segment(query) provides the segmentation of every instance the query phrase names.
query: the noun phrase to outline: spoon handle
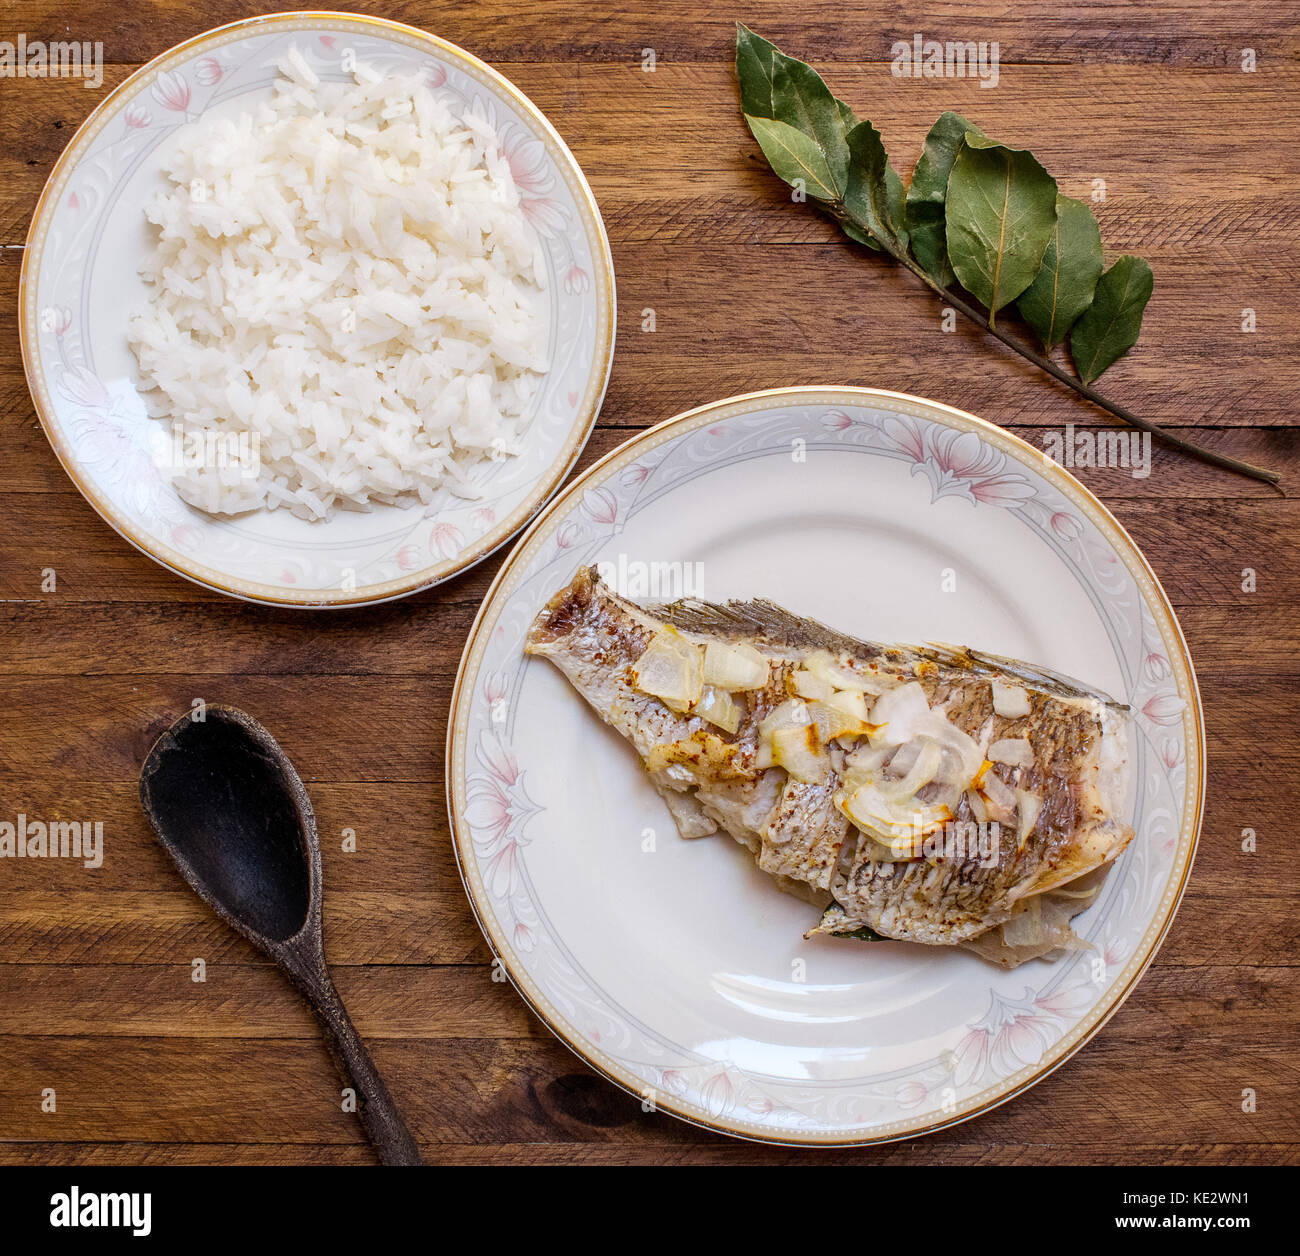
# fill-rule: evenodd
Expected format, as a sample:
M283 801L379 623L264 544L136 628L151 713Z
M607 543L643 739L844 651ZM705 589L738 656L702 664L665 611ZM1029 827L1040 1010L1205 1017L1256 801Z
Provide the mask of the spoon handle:
M356 1092L359 1116L384 1165L418 1165L422 1163L417 1146L397 1108L370 1055L360 1038L332 982L326 974L318 974L317 980L310 983L308 995L319 1020L327 1032L326 1043L339 1066L347 1076Z

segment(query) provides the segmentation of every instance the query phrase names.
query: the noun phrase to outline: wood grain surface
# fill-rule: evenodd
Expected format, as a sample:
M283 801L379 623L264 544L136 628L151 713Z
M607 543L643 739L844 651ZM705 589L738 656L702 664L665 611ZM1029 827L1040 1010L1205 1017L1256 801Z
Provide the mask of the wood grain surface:
M95 104L137 66L206 28L260 11L246 0L5 0L0 38L102 40L108 65L99 92L74 81L0 81L0 815L101 817L107 858L95 871L70 861L0 861L0 1163L372 1163L308 1013L274 971L187 892L149 835L136 799L136 772L153 736L197 697L248 708L280 738L312 792L324 842L326 948L342 993L429 1161L437 1163L689 1164L1297 1163L1298 843L1300 640L1300 337L1292 308L1300 279L1299 12L1292 6L1183 3L751 3L738 10L704 0L496 0L356 5L456 41L509 75L553 120L587 172L611 235L620 304L619 343L605 410L580 467L655 420L727 394L780 385L847 382L915 392L979 413L1038 443L1043 429L1106 419L967 327L943 334L937 302L907 276L847 245L767 174L739 117L729 57L736 18L820 66L836 90L879 126L899 168L910 170L930 121L944 108L963 110L1000 138L1032 148L1073 196L1107 183L1097 211L1108 250L1148 257L1157 280L1140 347L1104 377L1103 391L1151 418L1283 473L1284 494L1160 450L1147 480L1116 470L1081 473L1145 550L1183 622L1202 685L1209 745L1208 794L1200 850L1182 908L1156 963L1111 1023L1081 1053L1020 1098L975 1120L921 1140L856 1151L805 1152L744 1144L653 1114L589 1071L492 974L448 844L441 748L459 651L496 559L430 593L380 608L317 614L243 606L174 578L115 535L71 487L40 431L25 384L15 329L18 279L27 224L52 163ZM914 34L999 42L1000 83L893 78L888 47ZM190 981L193 958L207 960L207 983ZM340 852L342 829L356 830L357 853ZM41 570L53 567L58 592L42 593Z

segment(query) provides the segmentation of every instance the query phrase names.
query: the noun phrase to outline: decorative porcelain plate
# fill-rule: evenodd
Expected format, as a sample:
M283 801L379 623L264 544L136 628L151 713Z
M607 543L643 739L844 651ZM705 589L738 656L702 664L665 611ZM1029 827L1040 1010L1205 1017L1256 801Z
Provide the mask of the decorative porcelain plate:
M544 116L506 78L455 46L408 26L349 14L305 13L256 18L222 27L180 45L139 70L108 96L77 133L51 173L28 234L20 291L20 330L25 368L38 415L64 468L93 507L124 537L176 573L223 592L256 601L307 606L360 604L396 598L435 584L485 557L516 532L559 486L586 442L602 401L613 353L615 296L611 256L599 211L576 160ZM160 167L183 125L200 117L237 116L270 95L278 60L293 45L323 79L347 80L343 61L352 57L385 71L420 72L456 109L472 109L495 124L527 216L541 240L549 277L549 370L529 418L524 453L486 465L476 478L481 497L433 507L379 507L370 513L341 513L320 524L297 519L282 510L221 519L193 509L178 496L163 469L166 425L146 415L126 334L127 316L148 304L147 288L137 272L151 242L143 206L164 182Z
M837 1145L891 1140L954 1124L1002 1102L1039 1080L1091 1037L1133 989L1171 923L1194 856L1203 799L1203 724L1194 674L1176 618L1143 556L1102 504L1046 455L981 419L924 399L868 389L812 388L751 394L699 408L640 434L590 468L538 517L502 568L473 628L460 668L448 738L449 807L460 869L483 930L514 983L538 1015L588 1063L651 1105L721 1132L777 1142ZM538 610L582 565L596 563L629 596L764 597L867 640L954 641L1047 665L1129 702L1136 713L1129 818L1137 834L1076 929L1092 949L1006 971L962 950L803 937L813 909L778 890L739 845L724 836L684 842L632 750L600 721L547 661L522 655L525 631Z

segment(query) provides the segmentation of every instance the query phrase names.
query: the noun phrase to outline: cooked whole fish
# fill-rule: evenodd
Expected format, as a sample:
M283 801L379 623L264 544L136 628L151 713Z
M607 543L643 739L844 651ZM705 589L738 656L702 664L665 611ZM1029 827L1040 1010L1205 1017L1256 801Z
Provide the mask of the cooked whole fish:
M761 600L718 605L692 600L644 608L613 593L589 567L550 600L530 629L525 650L550 659L598 714L633 744L684 838L726 831L784 888L824 909L814 933L966 946L1008 966L1059 948L1081 946L1068 921L1092 901L1109 866L1134 835L1121 817L1126 794L1128 709L1101 693L1045 669L959 647L882 645L855 639Z

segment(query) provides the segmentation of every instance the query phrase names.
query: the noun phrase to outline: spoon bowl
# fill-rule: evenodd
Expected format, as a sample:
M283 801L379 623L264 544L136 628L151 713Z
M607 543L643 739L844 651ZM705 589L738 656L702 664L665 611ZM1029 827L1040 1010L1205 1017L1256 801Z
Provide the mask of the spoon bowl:
M205 887L205 897L237 928L283 943L308 925L315 885L312 851L316 849L314 817L299 778L265 730L240 710L210 706L201 722L186 716L158 740L147 759L142 780L146 810L159 836L193 888Z
M279 965L309 1001L326 1033L326 1043L354 1089L361 1121L385 1164L420 1164L418 1149L346 1011L329 974L323 948L321 859L314 813L302 781L276 740L252 717L232 707L207 706L181 718L157 740L143 763L140 779L141 803L151 826L187 883L223 920Z

